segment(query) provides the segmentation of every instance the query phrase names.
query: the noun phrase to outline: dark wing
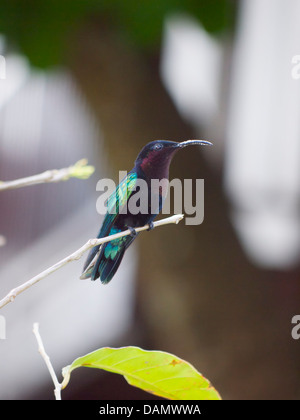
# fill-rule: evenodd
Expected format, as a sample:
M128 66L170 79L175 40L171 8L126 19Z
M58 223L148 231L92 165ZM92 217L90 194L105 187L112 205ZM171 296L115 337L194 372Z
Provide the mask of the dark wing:
M131 171L127 175L120 183L115 190L110 196L107 201L107 211L100 231L97 237L100 238L111 235L120 231L114 227L120 213L125 207L129 198L134 190L136 185L137 175L135 171ZM125 246L124 252L128 245L129 247L129 238L123 237L113 241L92 248L84 265L83 273L80 278L85 279L90 278L94 280L99 277L99 269L102 257L106 255L109 259L113 259L115 264L117 264L117 251ZM121 259L115 269L117 269L121 261ZM117 244L116 241L120 241Z

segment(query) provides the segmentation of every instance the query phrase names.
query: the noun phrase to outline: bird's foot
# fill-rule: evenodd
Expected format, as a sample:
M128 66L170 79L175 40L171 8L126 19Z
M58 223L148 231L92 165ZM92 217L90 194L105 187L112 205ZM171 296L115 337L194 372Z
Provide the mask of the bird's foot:
M148 226L149 224L149 229L148 227L147 231L150 231L154 229L154 224L151 220L151 222L149 222Z
M127 226L128 230L130 230L131 234L130 232L130 236L134 238L135 237L137 236L137 232L136 231L133 227L129 226Z

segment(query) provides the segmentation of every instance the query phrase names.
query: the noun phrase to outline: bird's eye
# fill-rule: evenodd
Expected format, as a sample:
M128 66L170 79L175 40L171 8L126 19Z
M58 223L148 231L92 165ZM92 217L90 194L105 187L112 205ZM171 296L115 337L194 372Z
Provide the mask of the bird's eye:
M162 145L158 143L159 144L155 144L153 148L155 150L160 150L162 147Z

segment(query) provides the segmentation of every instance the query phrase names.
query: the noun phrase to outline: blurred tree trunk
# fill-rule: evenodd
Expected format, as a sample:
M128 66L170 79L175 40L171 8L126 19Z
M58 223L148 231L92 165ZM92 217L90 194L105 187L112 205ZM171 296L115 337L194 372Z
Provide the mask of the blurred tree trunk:
M289 274L268 272L255 268L246 260L229 222L227 203L223 194L221 174L208 165L201 153L192 148L178 153L171 167L171 178L205 178L205 220L201 226L185 226L183 221L177 226L168 226L141 235L137 242L140 258L137 299L137 315L141 322L141 333L148 348L170 351L191 362L210 379L224 398L297 398L299 361L295 343L291 338L291 316L297 313L298 298L290 298L299 293L299 272ZM137 49L110 27L94 22L80 32L74 42L74 48L70 60L73 73L100 122L111 165L114 171L130 169L139 150L146 142L156 139L183 140L194 137L192 129L180 117L163 87L159 78L158 57L148 55ZM287 293L284 285L285 281L290 285Z

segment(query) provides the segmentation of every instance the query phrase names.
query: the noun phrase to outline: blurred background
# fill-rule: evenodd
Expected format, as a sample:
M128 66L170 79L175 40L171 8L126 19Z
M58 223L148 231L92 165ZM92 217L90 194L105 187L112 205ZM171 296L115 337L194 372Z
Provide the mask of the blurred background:
M9 180L71 165L84 156L97 169L89 180L74 179L56 184L39 185L3 192L0 196L0 297L4 297L9 291L74 251L98 233L102 217L96 213L96 183L101 177L118 179L118 170L130 170L141 147L153 139L181 140L196 138L212 140L213 148L186 149L176 156L171 167L171 178L205 179L205 218L200 226L170 225L141 235L127 253L117 274L109 285L79 280L84 259L68 265L25 292L0 311L6 321L6 339L0 339L0 399L53 399L53 387L49 374L38 352L32 329L33 322L40 322L40 332L57 374L77 357L103 346L137 345L147 349L168 351L190 362L211 381L224 399L298 399L300 395L300 342L291 338L292 317L300 312L300 65L300 0L221 0L109 1L105 0L23 1L0 0L0 180ZM137 399L156 398L128 385L122 377L90 369L75 370L68 386L62 395L63 399Z

